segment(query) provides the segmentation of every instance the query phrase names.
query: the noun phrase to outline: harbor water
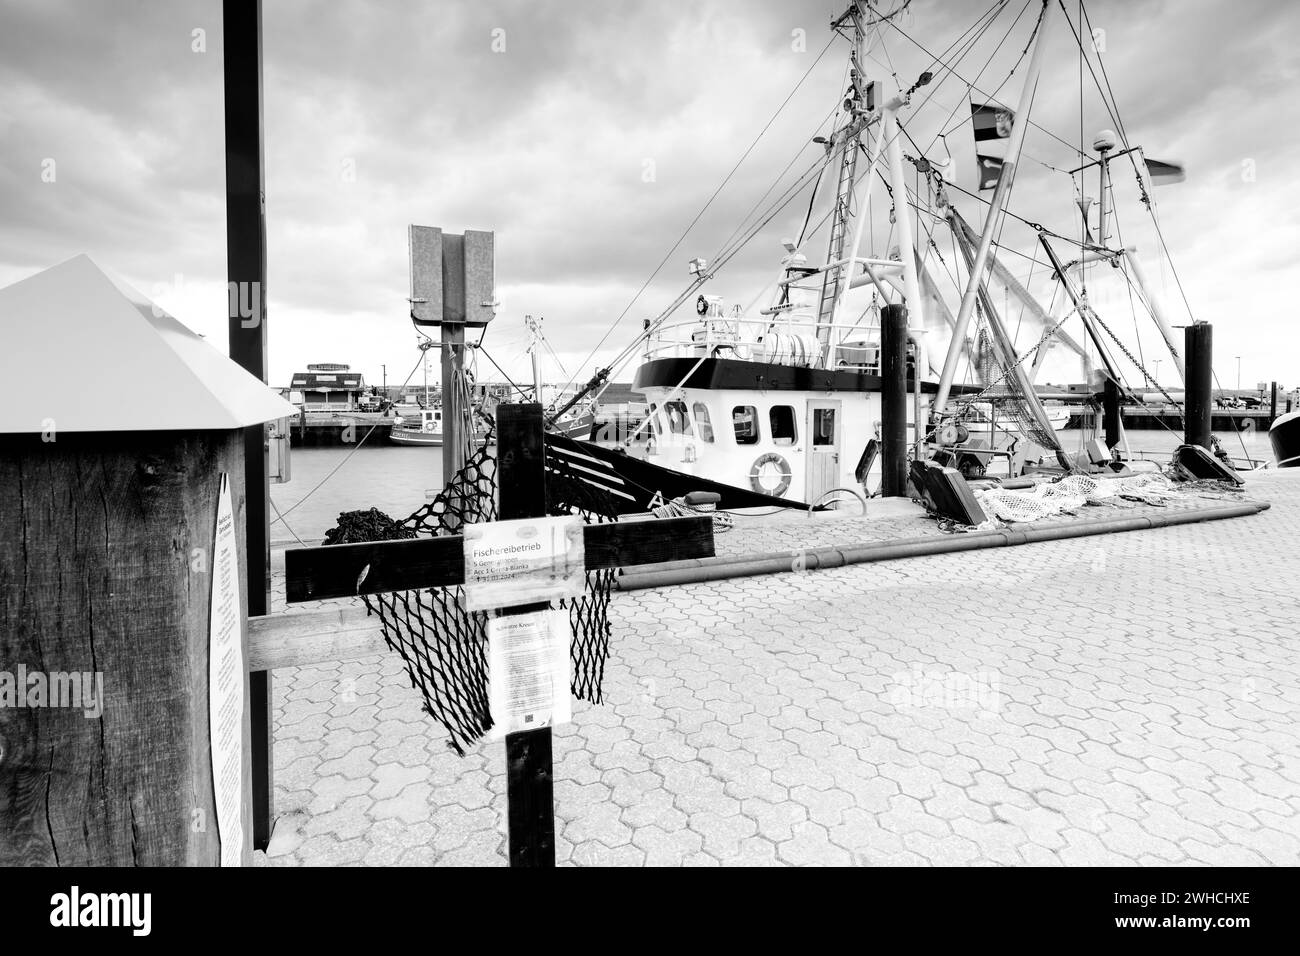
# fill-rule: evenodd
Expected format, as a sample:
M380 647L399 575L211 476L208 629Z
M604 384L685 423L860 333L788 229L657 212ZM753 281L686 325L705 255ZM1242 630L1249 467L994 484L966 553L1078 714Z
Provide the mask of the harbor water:
M292 453L292 481L272 486L271 541L281 543L317 545L341 512L375 507L396 519L410 514L433 497L442 488L442 448L385 444L294 449ZM1181 439L1181 435L1163 428L1128 431L1129 444L1134 456L1166 461ZM1217 433L1230 457L1272 460L1267 433L1251 431L1240 435ZM1072 453L1080 451L1091 434L1077 430L1061 431L1064 447Z

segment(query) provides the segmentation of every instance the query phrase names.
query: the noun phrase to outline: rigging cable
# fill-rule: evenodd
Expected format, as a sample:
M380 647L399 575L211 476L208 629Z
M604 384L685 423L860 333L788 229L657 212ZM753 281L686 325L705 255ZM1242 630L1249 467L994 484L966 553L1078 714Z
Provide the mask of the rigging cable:
M664 256L651 274L597 343L587 358L579 367L583 367L592 360L636 302L649 286L687 236L709 208L787 105L830 48L834 41L833 35L792 89L693 219ZM564 386L566 390L574 382L571 377Z

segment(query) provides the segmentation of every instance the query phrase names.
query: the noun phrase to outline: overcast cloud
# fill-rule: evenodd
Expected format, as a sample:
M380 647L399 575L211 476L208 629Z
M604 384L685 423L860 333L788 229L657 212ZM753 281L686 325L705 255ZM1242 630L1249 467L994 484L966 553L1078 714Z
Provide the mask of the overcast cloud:
M407 223L496 230L499 312L485 345L512 375L525 375L523 314L545 315L547 336L572 374L829 40L827 22L840 6L823 0L647 2L420 3L413 0L266 0L264 48L271 372L274 385L310 361L349 361L377 383L384 362L390 383L401 381L418 359L407 311ZM225 344L224 179L220 0L2 0L0 15L0 285L86 251L222 348ZM1129 137L1154 157L1185 162L1189 180L1154 193L1170 250L1196 317L1214 321L1218 375L1231 387L1241 354L1243 385L1267 378L1300 385L1300 342L1287 293L1299 285L1300 212L1296 186L1300 8L1283 0L1109 2L1089 3L1092 26L1104 30L1104 59ZM686 284L688 258L712 255L800 148L799 169L817 158L810 140L840 95L847 46L838 40L602 351L607 358ZM1071 179L1048 168L1079 165L1067 145L1034 133L1016 190L1017 212L1072 236L1078 232ZM1059 16L1033 118L1072 143L1080 136L1078 64L1068 29ZM797 231L803 208L796 201L709 288L745 305L773 275L782 237ZM1131 168L1119 167L1115 186L1124 243L1139 246L1178 323L1187 315L1137 196ZM987 6L955 0L917 0L900 25L933 53L946 48ZM888 92L911 83L932 59L895 33L873 68ZM911 125L922 146L966 100L965 85L949 80ZM1028 36L1031 9L979 82L986 91L1002 82ZM1014 1L962 72L972 79L1023 4ZM960 181L969 185L969 125L947 137ZM1112 123L1089 91L1083 121L1086 136ZM954 197L969 221L982 220L980 205ZM1032 254L1032 232L1004 236ZM1020 93L1019 73L1000 92L1010 102ZM795 30L807 31L806 52L796 50Z

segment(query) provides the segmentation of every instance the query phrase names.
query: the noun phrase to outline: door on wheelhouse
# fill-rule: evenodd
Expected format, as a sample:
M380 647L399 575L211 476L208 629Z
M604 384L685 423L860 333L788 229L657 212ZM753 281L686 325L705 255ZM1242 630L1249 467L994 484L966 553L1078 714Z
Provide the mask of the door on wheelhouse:
M826 401L808 402L808 419L806 432L808 445L807 460L806 501L811 504L827 492L839 486L839 465L841 449L841 401Z

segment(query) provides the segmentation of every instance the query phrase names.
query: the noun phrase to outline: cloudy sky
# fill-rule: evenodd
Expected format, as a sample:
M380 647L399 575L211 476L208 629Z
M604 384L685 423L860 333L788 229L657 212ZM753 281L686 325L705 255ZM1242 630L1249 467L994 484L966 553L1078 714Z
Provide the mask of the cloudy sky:
M545 332L569 375L589 375L592 350L803 75L807 79L596 356L607 359L686 285L689 258L713 255L789 163L792 177L818 156L811 142L842 93L846 47L840 40L820 58L837 4L826 0L418 2L414 0L265 0L264 29L270 364L273 385L311 361L349 361L372 381L400 382L419 361L408 313L407 223L496 230L499 313L484 345L512 376L526 376L524 313L545 316ZM226 310L220 1L213 0L0 0L0 285L85 251L224 349ZM1152 157L1185 162L1189 179L1154 193L1173 267L1160 250L1127 165L1117 170L1115 194L1123 243L1138 246L1176 324L1187 321L1172 269L1181 276L1195 317L1214 321L1218 374L1231 388L1240 354L1243 386L1264 378L1300 385L1300 337L1288 292L1300 285L1300 207L1297 178L1300 6L1283 0L1093 0L1087 8L1129 138ZM870 68L888 92L908 85L991 4L962 0L916 0L898 23L909 38L888 30ZM1081 125L1078 50L1059 10L1033 118L1070 145L1111 123L1088 77ZM1029 136L1014 203L1020 213L1066 235L1077 235L1071 146L1035 129ZM1024 69L1009 79L1039 6L1012 0L957 72L1013 103ZM958 182L970 186L971 147L968 124L931 143L966 108L967 86L942 74L945 83L909 119L917 140L935 160L951 153ZM707 290L747 305L771 278L783 237L797 232L804 207L795 201ZM1152 333L1130 319L1126 299L1098 297L1117 308L1115 325L1154 357ZM1033 254L1033 233L1012 223L1002 238ZM983 220L978 202L953 196L968 220ZM1010 257L1021 276L1043 265ZM566 379L552 360L546 377Z

